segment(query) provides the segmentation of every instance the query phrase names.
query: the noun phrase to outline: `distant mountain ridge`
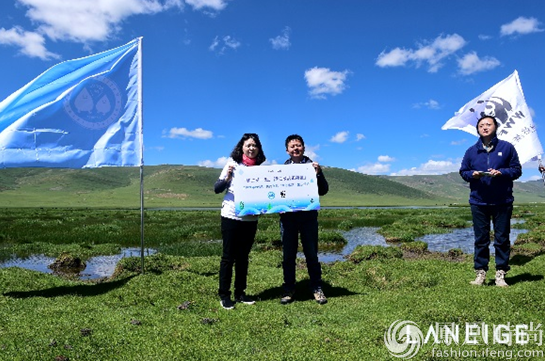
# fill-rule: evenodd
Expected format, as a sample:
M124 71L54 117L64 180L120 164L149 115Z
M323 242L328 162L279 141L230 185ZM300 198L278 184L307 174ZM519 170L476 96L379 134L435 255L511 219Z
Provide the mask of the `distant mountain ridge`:
M9 168L0 170L0 207L111 207L138 208L140 196L140 168L59 169L47 168ZM426 206L460 204L467 204L469 190L467 185L456 172L442 175L396 176L381 176L367 175L339 168L324 167L324 173L330 185L330 192L319 199L322 206ZM213 186L221 171L221 169L179 165L144 166L144 203L146 208L191 207L220 207L223 195L214 193ZM517 203L545 202L545 188L541 180L523 183L515 182L515 198Z

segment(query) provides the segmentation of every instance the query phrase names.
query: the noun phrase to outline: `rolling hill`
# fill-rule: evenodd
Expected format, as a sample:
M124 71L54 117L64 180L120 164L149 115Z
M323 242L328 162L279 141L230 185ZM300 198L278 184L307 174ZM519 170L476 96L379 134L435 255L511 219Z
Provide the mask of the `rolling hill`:
M0 170L0 207L107 207L140 208L140 168L59 169L41 168L9 168ZM322 206L425 206L459 204L467 204L469 189L457 173L434 176L409 176L405 177L373 176L332 167L324 167L324 172L330 184L330 192L319 200ZM213 185L220 173L220 169L178 165L162 165L158 166L145 166L144 171L144 204L146 208L208 207L219 208L223 195L214 193ZM542 181L515 184L515 195L517 203L545 202L545 190Z
M457 172L441 175L390 176L385 178L393 181L398 182L412 188L422 190L435 196L448 199L453 203L458 203L467 204L469 193L469 185L460 177ZM543 183L540 179L539 181L519 182L514 182L514 194L516 203L545 202L545 188Z

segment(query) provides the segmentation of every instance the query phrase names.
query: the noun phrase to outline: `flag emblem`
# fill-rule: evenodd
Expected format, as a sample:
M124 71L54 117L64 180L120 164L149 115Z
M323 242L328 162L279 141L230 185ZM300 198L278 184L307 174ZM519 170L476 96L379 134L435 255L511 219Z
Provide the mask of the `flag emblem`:
M72 90L65 99L64 104L64 109L71 119L75 121L82 126L89 129L101 129L106 127L118 119L120 115L123 101L121 93L116 83L105 77L99 77L94 79L89 79L87 83Z

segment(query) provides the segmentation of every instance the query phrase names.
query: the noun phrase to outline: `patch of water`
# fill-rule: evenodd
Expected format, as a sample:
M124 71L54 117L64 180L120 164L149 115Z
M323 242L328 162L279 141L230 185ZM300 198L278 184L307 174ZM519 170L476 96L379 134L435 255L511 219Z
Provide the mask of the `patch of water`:
M346 246L340 251L319 253L319 258L320 262L327 263L344 260L359 245L375 245L387 247L393 245L387 243L384 237L377 233L379 228L369 227L362 227L353 229L342 234L347 241ZM464 253L473 254L474 250L474 238L473 227L456 229L449 233L443 234L431 234L415 239L418 241L422 241L428 244L428 250L435 252L447 252L451 249L457 248L461 249ZM520 234L529 232L524 229L516 229L512 228L510 234L510 240L512 245ZM516 219L512 219L511 224L523 223L523 220ZM492 241L490 247L492 256L495 253ZM304 254L300 252L297 257L304 258Z
M382 235L378 234L378 227L360 227L342 233L348 243L340 251L319 253L320 262L327 263L342 261L353 252L357 245L390 246ZM434 234L423 236L416 240L428 243L428 251L441 252L447 252L451 249L458 248L469 255L474 253L474 241L473 228L468 228L458 229L446 234ZM86 263L86 269L80 273L79 278L83 280L89 280L112 276L118 262L124 257L140 257L141 248L125 248L117 255L91 257ZM0 263L0 268L18 267L46 273L54 273L47 267L54 262L55 258L38 255L33 255L26 258L14 258ZM511 244L515 242L519 234L528 232L524 229L512 229L510 235ZM144 252L145 256L157 253L154 249L145 248ZM523 223L523 220L513 219L511 223ZM304 258L304 254L299 252L297 257ZM494 249L491 243L491 254L494 254Z
M429 235L418 238L418 241L427 242L429 251L444 252L454 248L459 248L465 253L470 254L474 254L474 234L472 228L466 228L462 229L457 229L449 234ZM511 229L510 236L511 245L513 244L517 238L518 234L526 233L529 231L522 229ZM490 253L495 255L495 253L492 241L489 249L491 249Z
M320 262L327 263L344 260L346 256L350 255L358 245L364 245L383 246L387 247L390 246L382 235L377 233L379 227L363 227L357 228L342 233L347 242L347 243L340 252L327 252L319 253L319 258ZM304 254L300 252L297 257L304 258Z
M141 252L141 248L123 248L119 254L113 255L92 257L86 261L86 268L79 274L79 278L83 280L91 280L111 276L115 270L117 264L122 258L129 257L140 257ZM47 267L54 262L55 258L49 257L42 255L33 255L26 258L14 258L0 263L0 268L14 267L18 267L51 274L53 271ZM145 256L151 255L157 253L157 251L153 249L145 248L144 253Z

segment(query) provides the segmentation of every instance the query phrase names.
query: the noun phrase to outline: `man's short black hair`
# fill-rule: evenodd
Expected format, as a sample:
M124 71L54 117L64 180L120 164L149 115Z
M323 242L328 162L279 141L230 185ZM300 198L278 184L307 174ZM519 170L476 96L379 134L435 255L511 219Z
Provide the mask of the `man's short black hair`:
M299 140L304 147L304 141L302 137L300 135L296 134L292 134L287 137L285 143L286 149L288 148L288 144L293 140Z

